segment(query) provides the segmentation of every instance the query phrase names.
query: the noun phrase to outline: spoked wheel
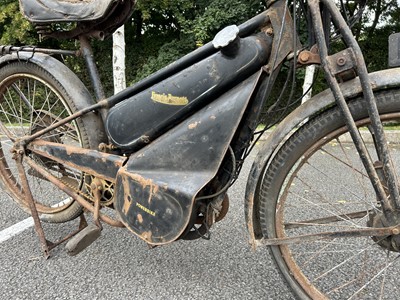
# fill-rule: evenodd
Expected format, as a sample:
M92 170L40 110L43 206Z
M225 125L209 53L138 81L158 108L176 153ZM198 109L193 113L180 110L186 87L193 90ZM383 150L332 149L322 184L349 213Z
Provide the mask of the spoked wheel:
M263 178L260 190L260 217L263 234L265 238L301 237L329 232L342 233L346 231L398 225L385 223L382 210L355 147L348 134L338 109L333 108L312 119L289 138L274 157ZM270 247L273 258L284 277L296 295L301 298L324 299L397 299L400 294L400 287L398 280L400 273L400 249L392 243L393 236L384 237L370 236L336 237L333 238L304 239L298 243ZM385 124L385 131L388 135L396 133L393 129L400 121L400 90L377 92L376 97L381 117ZM358 99L351 102L351 109L364 138L373 161L377 161L373 140L368 129L369 121L363 100ZM392 161L396 171L400 170L400 140L394 135L391 139L390 149Z
M34 64L25 62L19 62L10 64L2 68L0 75L0 120L2 124L0 128L0 179L9 195L29 213L25 192L21 186L21 181L16 164L12 157L10 151L16 138L35 133L72 114L77 110L74 101L64 87L50 73ZM82 208L66 194L59 190L33 169L24 163L25 172L38 210L44 220L52 222L63 222L73 219L81 214ZM48 141L83 147L88 147L88 134L81 120L68 123L40 138ZM84 177L82 173L63 165L31 153L26 153L36 163L67 184L77 190L84 188Z

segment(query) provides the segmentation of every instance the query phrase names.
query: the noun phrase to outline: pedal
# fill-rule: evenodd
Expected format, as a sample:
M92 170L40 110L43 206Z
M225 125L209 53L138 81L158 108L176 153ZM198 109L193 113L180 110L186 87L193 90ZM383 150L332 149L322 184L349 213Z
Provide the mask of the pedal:
M67 251L67 252L70 256L74 256L80 253L81 252L93 243L101 234L101 229L97 226L94 224L90 224L82 230L68 241L65 247Z

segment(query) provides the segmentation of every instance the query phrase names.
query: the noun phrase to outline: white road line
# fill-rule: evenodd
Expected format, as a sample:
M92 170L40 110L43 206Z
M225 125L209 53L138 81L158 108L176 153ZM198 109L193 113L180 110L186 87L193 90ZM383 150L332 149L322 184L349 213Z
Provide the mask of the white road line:
M25 230L33 226L34 224L33 218L31 217L28 218L5 229L1 231L0 232L0 243L1 243L19 234Z

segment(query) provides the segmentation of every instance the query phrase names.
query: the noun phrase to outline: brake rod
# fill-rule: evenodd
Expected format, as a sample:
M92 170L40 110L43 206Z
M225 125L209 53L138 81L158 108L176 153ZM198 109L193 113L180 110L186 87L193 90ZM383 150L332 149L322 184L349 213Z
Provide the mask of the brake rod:
M287 245L309 242L324 239L331 239L352 237L371 236L385 236L396 235L400 234L400 225L395 226L380 228L367 228L363 229L342 231L334 232L323 232L314 234L298 235L300 236L282 238L262 239L258 242L262 245L269 246Z

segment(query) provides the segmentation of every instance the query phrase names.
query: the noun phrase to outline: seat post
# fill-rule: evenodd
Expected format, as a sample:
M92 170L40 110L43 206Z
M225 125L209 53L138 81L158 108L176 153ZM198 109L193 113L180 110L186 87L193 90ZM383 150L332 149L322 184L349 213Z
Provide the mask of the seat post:
M86 64L96 99L98 101L105 99L105 95L104 90L102 85L97 67L95 62L92 48L90 44L88 36L84 35L79 36L80 46L81 52L86 63Z

